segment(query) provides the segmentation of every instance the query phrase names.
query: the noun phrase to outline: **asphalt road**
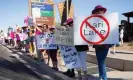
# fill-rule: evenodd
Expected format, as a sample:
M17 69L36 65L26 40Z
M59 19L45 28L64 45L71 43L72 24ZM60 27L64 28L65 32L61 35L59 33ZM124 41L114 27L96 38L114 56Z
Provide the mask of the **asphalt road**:
M41 80L41 79L38 75L28 68L16 58L13 56L12 57L12 53L11 53L5 48L1 45L0 46L0 80Z

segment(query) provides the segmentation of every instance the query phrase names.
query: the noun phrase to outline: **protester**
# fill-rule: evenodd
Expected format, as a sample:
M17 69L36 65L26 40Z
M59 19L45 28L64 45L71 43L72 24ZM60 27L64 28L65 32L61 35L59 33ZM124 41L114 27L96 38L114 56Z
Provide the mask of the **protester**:
M10 41L10 45L13 46L14 46L14 32L12 30L10 33L10 39L11 37Z
M82 65L81 69L77 69L78 71L78 76L80 80L83 78L84 80L88 80L87 77L87 67L86 63L87 51L89 50L88 45L76 45L75 47L79 56L81 63L81 67ZM71 18L67 20L67 24L69 27L73 27L73 18L72 20ZM81 70L85 73L84 74L82 77Z
M112 45L107 44L104 44L100 45L94 45L95 51L96 51L96 55L98 63L99 73L99 79L102 80L107 80L106 69L105 60L107 56L109 49ZM103 14L108 10L100 5L97 5L92 12L92 14Z
M18 49L21 49L21 46L19 33L16 33L17 45Z
M14 32L14 48L17 48L17 43L16 32Z
M5 36L5 44L7 44L8 46L9 42L8 37L8 33L6 33Z
M36 28L36 35L47 34L48 30L48 25L46 24L41 25L39 24ZM40 62L46 62L44 60L44 56L43 52L47 50L41 49L43 50L38 50L37 54L38 52L38 55Z
M10 36L10 32L8 35L8 40L10 47L12 43L11 44L12 41Z
M70 77L75 77L75 74L74 69L67 69L67 71L62 73ZM73 19L69 19L63 24L66 28L69 27L73 26Z
M34 26L31 26L30 29L30 52L32 57L35 58L35 53L36 55L35 48L36 44L35 43L35 33Z
M29 44L27 31L27 27L25 25L23 28L22 26L23 33L20 33L21 44L22 46L22 50L24 50L27 55L29 52L29 46L28 48Z
M48 31L48 25L47 24L43 24L43 34L48 34L49 29ZM47 63L49 66L50 59L50 55L49 57L48 51L49 50L45 49L45 53L48 55L48 59ZM45 54L43 52L43 58L45 58ZM46 40L47 43L48 41L48 39L44 39Z
M56 70L57 72L58 70L58 66L57 53L57 49L50 49L46 50L48 51L48 56L51 58L53 66L52 69ZM50 31L49 35L50 33L50 36L54 36L55 30L55 28L51 28L49 29ZM54 43L54 37L51 38L47 41L49 41L49 45Z
M123 45L123 41L124 33L124 27L122 25L120 28L120 45Z

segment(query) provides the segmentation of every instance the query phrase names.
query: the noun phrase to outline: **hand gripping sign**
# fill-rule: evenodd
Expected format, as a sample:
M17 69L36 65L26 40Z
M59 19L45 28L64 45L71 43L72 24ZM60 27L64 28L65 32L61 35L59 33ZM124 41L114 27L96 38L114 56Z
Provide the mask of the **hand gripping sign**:
M80 18L76 18L80 20L75 20L75 23L78 23L73 27L75 27L74 30L74 44L76 45L80 45L95 44L95 45L102 44L115 44L119 43L119 39L118 24L118 15L115 13L111 13L113 14L103 15L92 15L88 17ZM77 27L78 25L78 29ZM78 41L77 39L78 37Z

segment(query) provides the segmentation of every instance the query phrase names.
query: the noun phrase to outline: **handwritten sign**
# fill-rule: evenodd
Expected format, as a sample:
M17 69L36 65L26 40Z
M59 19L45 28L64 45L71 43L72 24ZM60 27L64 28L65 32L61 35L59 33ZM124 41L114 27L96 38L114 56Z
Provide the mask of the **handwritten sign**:
M56 44L65 45L73 46L74 44L74 42L73 39L74 41L73 37L74 39L73 32L73 27L67 27L67 28L63 26L61 27L56 27L55 30L55 40Z
M36 37L37 41L37 48L40 49L57 49L57 46L54 41L54 37L53 34L46 33L46 34L37 35Z
M74 44L77 45L81 45L96 44L94 45L103 44L118 44L119 42L119 38L118 23L118 13L110 13L112 14L98 15L93 15L85 17L82 16L81 18L81 16L76 18L74 22L75 22L74 25Z
M77 68L81 68L81 64L79 56L75 48L75 47L70 46L66 46L60 45L59 48L61 52L61 56L62 56L65 64L68 69Z

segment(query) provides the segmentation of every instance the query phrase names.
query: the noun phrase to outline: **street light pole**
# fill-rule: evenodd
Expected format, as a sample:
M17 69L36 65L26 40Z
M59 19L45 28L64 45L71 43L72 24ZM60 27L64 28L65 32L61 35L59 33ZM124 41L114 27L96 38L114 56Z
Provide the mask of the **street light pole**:
M67 3L66 8L67 12L66 10L67 14L66 12L67 16L67 20L68 18L69 6L68 8L69 4L68 0L66 0Z

